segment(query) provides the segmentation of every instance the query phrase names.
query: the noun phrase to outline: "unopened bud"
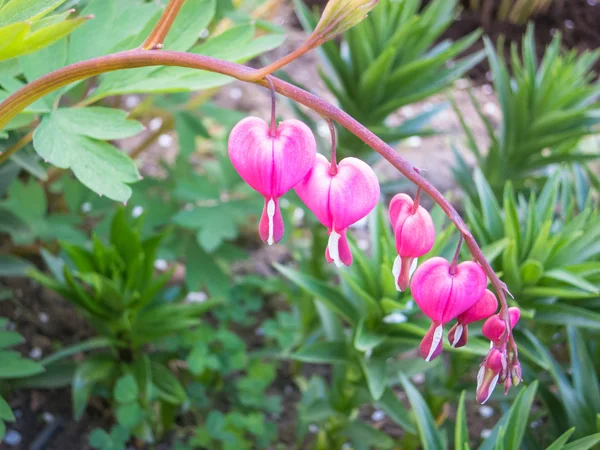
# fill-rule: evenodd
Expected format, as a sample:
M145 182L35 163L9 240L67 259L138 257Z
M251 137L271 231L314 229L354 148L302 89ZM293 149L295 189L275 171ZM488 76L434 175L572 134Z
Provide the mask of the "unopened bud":
M313 36L317 37L323 42L334 38L348 29L360 23L377 4L379 0L330 0L326 6L320 20L313 33Z

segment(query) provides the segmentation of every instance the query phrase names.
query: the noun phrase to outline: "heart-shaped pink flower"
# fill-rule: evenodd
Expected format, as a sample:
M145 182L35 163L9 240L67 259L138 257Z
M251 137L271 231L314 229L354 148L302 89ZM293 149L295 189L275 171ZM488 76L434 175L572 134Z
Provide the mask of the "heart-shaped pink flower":
M338 266L344 264L348 266L352 264L352 256L346 235L347 228L369 214L377 203L380 193L380 189L377 177L372 168L361 160L351 157L341 160L337 167L337 171L332 171L330 163L325 156L318 154L314 166L307 176L294 188L300 198L328 230L330 236L326 252L328 262L333 262Z
M463 262L454 267L446 259L439 257L435 257L430 259L417 268L410 285L413 298L425 315L432 320L432 325L421 343L420 350L421 354L426 361L433 359L441 352L444 325L472 306L483 296L487 283L487 278L484 271L477 263L470 261Z
M389 213L391 223L394 231L398 256L395 260L392 271L396 282L397 291L403 291L408 287L412 274L416 268L417 258L424 255L430 251L435 241L435 228L430 215L423 207L417 204L406 194L401 193L394 196L390 202Z
M273 134L265 121L256 117L248 117L239 122L233 129L229 137L228 150L233 166L246 183L264 196L265 202L259 226L259 233L263 241L273 244L281 239L284 233L284 225L279 206L278 199L302 180L314 165L316 153L316 142L313 134L308 126L297 120L288 120L281 122Z

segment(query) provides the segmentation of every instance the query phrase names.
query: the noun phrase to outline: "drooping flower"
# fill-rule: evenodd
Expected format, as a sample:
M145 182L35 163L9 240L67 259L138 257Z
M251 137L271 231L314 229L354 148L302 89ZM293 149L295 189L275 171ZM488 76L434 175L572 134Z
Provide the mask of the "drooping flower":
M501 346L503 337L506 330L506 323L500 316L500 314L495 314L487 319L482 328L482 334L493 342L493 346ZM511 329L516 325L520 318L520 310L516 307L509 307L508 311L510 319Z
M479 370L477 378L477 383L476 398L479 403L483 404L488 400L496 386L500 378L506 369L506 362L505 358L500 350L493 348L488 354Z
M417 268L410 285L413 298L425 315L431 319L432 323L429 330L421 342L420 349L421 356L428 362L441 353L444 325L472 306L482 297L486 287L487 279L484 271L477 263L469 261L458 264L452 264L443 258L435 257L430 259Z
M278 202L279 198L301 181L314 165L316 153L316 143L313 133L307 125L294 119L281 122L279 126L270 128L266 121L256 117L248 117L239 122L233 129L229 137L228 148L229 156L236 171L252 188L264 196L265 202L259 225L259 233L262 239L270 245L279 241L284 235L284 226Z
M468 338L468 324L490 317L497 309L498 303L496 297L490 290L486 289L482 297L471 307L457 316L457 323L448 331L448 339L452 347L458 348L466 345Z
M334 262L338 267L344 264L349 267L352 262L352 256L346 235L347 228L369 214L379 200L380 188L376 174L371 167L359 159L350 157L342 159L337 166L332 166L325 156L318 154L313 168L295 188L299 197L316 216L321 223L328 229L329 239L326 251L326 257L329 263Z
M415 203L408 195L402 193L394 196L390 202L389 215L394 231L397 251L398 255L395 259L392 272L396 281L396 289L401 292L408 287L412 274L416 268L417 258L429 252L433 246L435 239L435 227L428 211L418 204L418 199Z

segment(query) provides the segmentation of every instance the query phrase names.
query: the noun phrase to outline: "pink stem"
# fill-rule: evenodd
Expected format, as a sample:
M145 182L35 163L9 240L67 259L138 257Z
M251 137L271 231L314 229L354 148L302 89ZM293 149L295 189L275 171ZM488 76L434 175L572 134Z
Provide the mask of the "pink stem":
M335 126L333 122L330 118L326 118L329 126L331 137L331 142L332 148L331 152L330 175L335 176L338 172L336 151L337 143Z

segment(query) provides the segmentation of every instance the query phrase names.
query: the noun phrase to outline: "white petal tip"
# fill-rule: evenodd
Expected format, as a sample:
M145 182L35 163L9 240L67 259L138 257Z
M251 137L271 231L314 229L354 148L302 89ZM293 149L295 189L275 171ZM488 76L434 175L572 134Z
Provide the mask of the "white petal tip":
M273 199L270 199L267 204L268 225L269 231L269 236L267 241L269 245L273 245L274 241L274 220L273 220L275 212L275 204Z
M338 268L342 267L344 265L340 258L339 253L339 240L341 235L336 232L333 229L329 237L327 248L329 252L329 256Z

